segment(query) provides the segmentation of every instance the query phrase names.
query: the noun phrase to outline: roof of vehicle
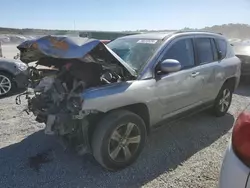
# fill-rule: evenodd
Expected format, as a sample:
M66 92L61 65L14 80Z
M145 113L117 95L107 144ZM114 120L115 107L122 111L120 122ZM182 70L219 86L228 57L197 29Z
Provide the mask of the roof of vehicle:
M168 36L172 36L170 35L174 34L174 32L147 32L149 33L138 34L125 36L120 38L136 38L147 39L151 38L149 39L163 39Z
M183 35L181 34L188 35L194 34L201 35L213 35L218 37L218 36L223 38L223 35L219 33L216 33L204 31L178 31L174 32L175 31L171 32L151 32L140 34L130 35L122 37L120 38L133 38L150 39L155 39L162 40L176 34Z

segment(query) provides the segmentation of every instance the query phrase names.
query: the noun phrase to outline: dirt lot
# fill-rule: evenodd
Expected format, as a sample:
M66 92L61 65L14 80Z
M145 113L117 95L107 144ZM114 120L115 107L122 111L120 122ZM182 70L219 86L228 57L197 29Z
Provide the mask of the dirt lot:
M118 173L110 173L103 170L94 160L91 156L79 157L72 152L64 149L56 139L49 136L45 136L42 130L44 125L36 123L33 116L28 116L22 111L25 105L24 103L20 106L15 105L15 96L0 99L0 187L50 187L138 187L142 187L195 188L211 188L216 187L218 180L218 175L222 157L226 147L230 138L231 130L235 118L250 102L250 90L249 86L241 84L235 93L232 104L228 114L224 117L220 118L215 118L204 112L174 123L163 128L151 135L144 151L136 163L132 166ZM4 45L3 50L4 56L11 59L19 51L14 47L17 45Z
M18 106L15 105L15 96L0 99L0 183L0 187L74 187L173 187L179 188L183 187L204 188L211 188L216 187L221 160L226 147L230 138L230 132L235 118L238 114L250 101L250 91L249 86L241 85L237 90L233 98L233 102L229 112L225 117L219 118L215 118L204 112L169 125L152 134L149 139L146 147L139 159L134 165L120 172L112 173L104 171L94 160L91 156L79 157L72 152L64 149L53 137L45 136L42 130L44 126L35 122L33 116L27 116L22 110L25 104Z

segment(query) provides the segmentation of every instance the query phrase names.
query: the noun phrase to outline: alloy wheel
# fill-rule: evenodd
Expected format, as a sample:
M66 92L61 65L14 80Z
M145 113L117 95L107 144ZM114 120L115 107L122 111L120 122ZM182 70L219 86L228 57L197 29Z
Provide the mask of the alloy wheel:
M139 127L136 124L132 123L129 123L118 126L111 135L109 143L109 155L112 160L116 162L125 162L129 160L136 152L138 148L141 141L141 135Z
M3 75L0 75L0 96L3 95L7 94L11 89L11 82L9 78Z
M222 93L222 96L220 100L219 101L219 108L221 112L224 112L229 108L230 102L231 91L228 89L224 89Z

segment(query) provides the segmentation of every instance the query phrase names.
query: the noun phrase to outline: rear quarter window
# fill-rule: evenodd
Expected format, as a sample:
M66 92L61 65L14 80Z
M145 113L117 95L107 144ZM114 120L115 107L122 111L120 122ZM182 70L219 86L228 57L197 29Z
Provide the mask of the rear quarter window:
M197 38L196 40L195 38L196 47L199 59L199 62L200 64L204 64L214 62L214 58L216 58L214 54L213 47L212 42L211 44L211 39L209 38Z
M227 44L227 57L230 58L235 56L235 52L234 52L233 48L229 42Z
M222 55L222 59L224 59L226 57L228 48L228 42L226 40L222 39L216 39L217 41L218 50L221 51Z

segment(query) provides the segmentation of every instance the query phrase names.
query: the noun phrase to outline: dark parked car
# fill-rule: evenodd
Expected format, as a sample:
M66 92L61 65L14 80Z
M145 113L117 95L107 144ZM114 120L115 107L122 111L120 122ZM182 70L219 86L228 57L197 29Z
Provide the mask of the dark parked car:
M234 47L235 55L239 58L240 58L242 63L241 68L241 75L243 79L247 79L250 80L250 45L248 44L234 44L233 47Z
M5 96L9 94L17 88L24 88L27 86L28 82L28 66L24 63L20 61L12 59L0 58L0 96Z

